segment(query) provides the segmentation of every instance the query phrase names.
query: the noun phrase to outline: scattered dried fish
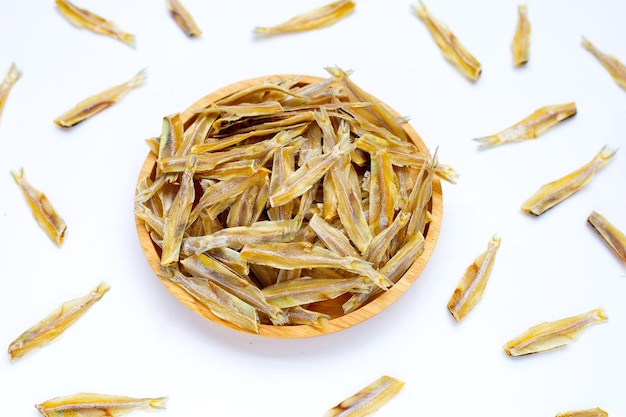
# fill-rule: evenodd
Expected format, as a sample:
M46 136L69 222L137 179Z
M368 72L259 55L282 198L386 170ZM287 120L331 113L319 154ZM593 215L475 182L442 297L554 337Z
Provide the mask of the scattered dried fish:
M122 30L112 22L107 20L102 17L82 8L80 8L67 0L55 0L56 5L58 10L69 22L78 27L86 29L96 33L111 37L120 41L134 48L135 44L135 36Z
M526 5L518 5L518 20L512 46L514 66L518 67L527 63L529 59L530 39L531 26L529 22L527 7Z
M537 353L565 346L575 339L590 325L604 322L609 319L604 309L595 309L588 312L578 315L536 325L512 339L504 345L505 352L510 356L519 356Z
M591 43L587 39L583 38L582 43L585 48L595 56L610 74L619 86L626 90L626 67L618 59L611 55L603 53L599 50Z
M31 351L47 344L59 336L70 326L82 316L95 303L100 300L110 287L103 282L85 296L65 302L46 317L23 333L14 341L10 344L8 350L9 358L12 360L19 358Z
M85 99L78 103L76 106L54 119L54 123L63 128L69 128L106 109L116 103L120 98L131 90L142 84L146 78L145 68L130 80L121 84L117 85Z
M594 211L593 210L586 220L594 228L603 240L622 262L626 262L626 235L612 224L602 215Z
M174 20L187 36L192 37L197 37L201 36L202 32L196 23L191 15L178 0L167 0L168 11Z
M600 408L597 407L592 409L579 410L575 410L559 413L554 417L608 417L608 413Z
M33 216L39 225L46 233L50 238L54 242L60 247L63 243L67 226L64 220L56 211L44 193L34 188L25 178L23 168L18 172L11 171L11 174L23 193L24 197L32 212Z
M423 21L446 59L458 68L462 74L471 81L476 81L480 77L482 70L481 64L472 55L458 40L454 34L449 30L447 26L433 16L420 0L420 4L412 7L417 16Z
M258 36L266 36L305 31L317 29L333 24L342 19L352 12L355 7L355 3L351 0L339 0L296 16L279 25L268 27L256 27L254 31Z
M14 85L17 81L22 75L22 73L13 62L8 72L3 79L2 83L0 85L0 118L6 102L6 101L10 92Z
M559 179L544 185L527 200L521 205L521 210L527 213L532 214L537 216L561 202L569 197L589 182L596 172L608 164L616 151L605 146L601 150L591 161L574 171Z
M384 375L364 388L327 411L323 417L364 417L370 415L378 410L395 396L404 387L404 382L392 377Z
M536 138L545 131L562 121L574 116L577 112L576 106L574 102L564 104L545 106L536 110L530 115L520 121L500 132L494 135L477 138L473 139L479 143L478 149L485 149L511 142L518 142Z
M124 396L90 393L78 393L70 395L54 398L41 403L35 406L40 413L46 417L115 416L120 416L136 410L145 410L166 409L167 398L163 397L155 398L136 398Z
M482 297L492 270L494 264L497 251L500 246L500 238L494 235L489 242L487 250L477 257L472 264L468 267L448 303L448 308L451 313L457 322L461 321L472 309Z

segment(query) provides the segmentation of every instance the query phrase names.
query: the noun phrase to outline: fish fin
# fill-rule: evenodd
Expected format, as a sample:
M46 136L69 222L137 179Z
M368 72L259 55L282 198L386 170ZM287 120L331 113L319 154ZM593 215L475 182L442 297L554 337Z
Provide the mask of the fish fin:
M488 149L501 144L502 143L498 135L490 135L492 136L487 136L483 137L475 138L473 140L479 143L477 149L479 150L483 150Z

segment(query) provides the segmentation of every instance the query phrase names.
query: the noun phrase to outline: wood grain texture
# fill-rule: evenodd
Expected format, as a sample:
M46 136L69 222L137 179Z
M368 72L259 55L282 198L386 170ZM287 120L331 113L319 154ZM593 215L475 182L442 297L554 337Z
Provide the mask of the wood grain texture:
M443 200L441 184L439 178L434 178L432 196L430 207L432 218L425 233L424 251L399 281L386 291L381 293L366 304L349 314L343 314L342 305L348 298L342 297L316 304L316 310L329 314L331 318L326 326L322 329L306 325L297 325L279 326L260 324L260 336L280 338L303 338L332 333L358 324L378 314L400 297L418 278L426 266L434 250L440 231L443 212ZM211 103L240 90L260 83L269 78L283 78L294 77L294 75L278 75L274 76L254 78L226 86L202 98L180 114L186 128L193 120L195 111L206 107ZM180 301L193 311L218 324L242 332L246 332L232 324L217 317L207 308L199 303L178 287L166 280L160 279L161 283ZM149 264L158 277L160 269L160 249L154 245L143 221L136 217L136 228L141 246ZM139 173L137 183L154 174L157 155L149 152ZM426 152L428 148L414 129L408 123L403 125L403 129L420 150ZM310 76L302 76L299 84L304 85L321 80L321 78Z

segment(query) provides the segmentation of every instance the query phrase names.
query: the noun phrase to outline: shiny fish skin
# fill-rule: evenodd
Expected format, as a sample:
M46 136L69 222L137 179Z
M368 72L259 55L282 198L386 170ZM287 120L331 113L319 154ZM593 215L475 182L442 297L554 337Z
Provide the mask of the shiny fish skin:
M501 240L498 236L493 236L489 242L487 250L477 257L471 265L466 270L449 301L447 307L454 318L458 323L469 313L481 298L488 282L495 261L497 250L499 249Z
M23 193L24 197L32 212L33 216L39 225L51 239L55 243L60 247L63 243L67 226L64 220L56 211L44 193L34 188L25 178L23 168L18 172L12 171L11 174Z
M14 63L13 63L9 69L8 73L5 76L0 84L0 118L9 94L16 82L20 79L22 75L22 71L18 69Z
M110 88L85 99L69 110L54 119L54 123L60 127L67 128L74 126L90 117L95 115L115 104L122 96L143 83L146 78L145 68L128 81Z
M626 90L626 66L615 57L604 53L599 50L590 42L587 39L583 38L582 43L585 48L595 56L610 74L614 80L622 89Z
M48 417L115 417L124 415L136 410L147 410L166 409L167 397L149 398L136 398L124 396L90 393L78 393L54 398L36 405L35 406L42 415Z
M120 29L114 23L103 18L87 10L78 7L67 0L54 0L59 11L69 22L78 27L86 29L96 33L111 37L120 41L134 48L135 46L135 36Z
M482 70L481 65L458 40L443 23L433 17L421 1L418 6L412 6L414 11L427 27L433 38L447 60L457 67L457 68L465 77L471 81L477 81L481 74Z
M529 60L530 39L531 26L529 22L527 7L526 5L518 5L518 20L512 45L513 61L514 66L518 67L526 64Z
M352 12L355 7L355 3L350 0L339 0L298 15L280 24L269 27L255 27L254 32L259 36L267 36L306 31L317 29L333 24L342 19Z
M196 23L191 15L178 0L166 0L169 13L177 24L183 31L187 36L192 37L197 37L201 36L202 32Z
M67 301L60 306L47 316L24 332L15 340L10 344L8 350L9 358L13 360L21 357L33 350L47 344L59 336L85 313L91 306L102 298L102 297L110 288L108 284L103 282L85 296Z
M592 226L607 245L622 262L626 262L626 235L607 220L604 216L592 210L586 221Z
M596 309L585 313L550 322L541 323L530 328L505 344L504 349L507 355L514 357L542 352L562 347L568 344L575 339L590 325L604 322L609 319L604 309Z
M602 409L598 407L590 409L568 411L556 414L555 417L608 417L608 413Z
M609 163L616 151L604 146L598 154L589 162L581 167L559 179L551 182L544 185L522 204L521 211L537 216L561 202L569 197L584 186L591 180L595 173Z
M363 277L356 276L351 278L341 279L315 279L308 277L303 277L283 282L279 282L275 284L263 288L262 292L268 302L273 305L280 308L286 308L304 305L316 302L335 298L341 295L351 292L360 292L365 291L370 288L369 281Z
M536 110L530 115L520 121L500 132L494 135L487 136L473 139L479 143L478 148L480 150L486 149L507 143L518 142L537 138L542 133L558 124L560 122L574 116L578 112L574 102L564 104L545 106Z
M364 417L372 414L389 401L403 388L404 382L392 377L384 375L375 381L327 411L323 417Z

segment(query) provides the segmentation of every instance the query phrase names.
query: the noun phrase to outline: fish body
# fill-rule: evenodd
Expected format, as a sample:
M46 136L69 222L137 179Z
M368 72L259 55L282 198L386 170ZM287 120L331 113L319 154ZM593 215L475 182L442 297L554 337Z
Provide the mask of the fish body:
M45 417L116 417L124 415L136 410L153 410L166 408L167 399L165 397L151 398L136 398L124 396L111 395L92 393L78 393L70 395L54 398L36 405L37 410Z
M63 243L67 226L63 218L56 211L44 193L33 187L26 179L24 175L24 170L21 168L18 172L12 171L11 174L21 190L27 203L31 209L32 214L39 225L54 243L61 247Z
M8 72L3 79L2 83L0 85L0 117L4 107L9 94L16 82L20 79L22 75L22 71L18 69L13 62Z
M512 46L513 58L514 66L518 67L527 63L529 59L530 39L531 26L529 22L527 7L526 5L518 5L518 20Z
M622 88L626 90L626 66L613 56L602 52L598 49L590 42L587 39L583 38L582 43L585 48L595 56L610 74L616 83Z
M604 410L598 407L594 408L581 410L573 410L559 413L554 417L608 417L608 413Z
M578 112L574 102L564 104L545 106L538 109L528 116L511 126L494 135L487 136L473 139L479 143L478 149L482 150L507 143L516 142L537 138L540 134L553 127L560 122L574 116Z
M96 33L111 37L120 41L134 48L135 44L135 36L122 30L112 22L104 18L85 9L78 7L67 0L55 0L56 5L58 10L69 22L78 27L86 29Z
M404 387L404 382L392 377L384 375L359 391L327 411L323 417L364 417L372 414L393 398Z
M130 80L121 84L115 86L89 97L81 101L75 106L54 119L54 123L63 128L69 128L106 109L114 104L124 95L144 82L146 78L146 71L142 70Z
M593 210L586 220L594 228L602 239L622 262L626 262L626 235L610 222L602 215L594 211Z
M178 0L167 0L168 11L174 20L187 36L192 37L197 37L201 36L202 32L191 15L183 6Z
M22 357L29 352L50 342L59 336L70 326L80 318L91 306L102 298L102 297L110 288L108 284L103 282L85 296L70 300L64 303L43 319L27 330L9 345L8 351L9 357L12 360Z
M597 171L605 166L612 158L616 151L605 146L601 150L591 161L581 167L559 179L551 182L544 185L522 204L521 210L527 213L532 214L537 216L561 202L569 197L588 183Z

